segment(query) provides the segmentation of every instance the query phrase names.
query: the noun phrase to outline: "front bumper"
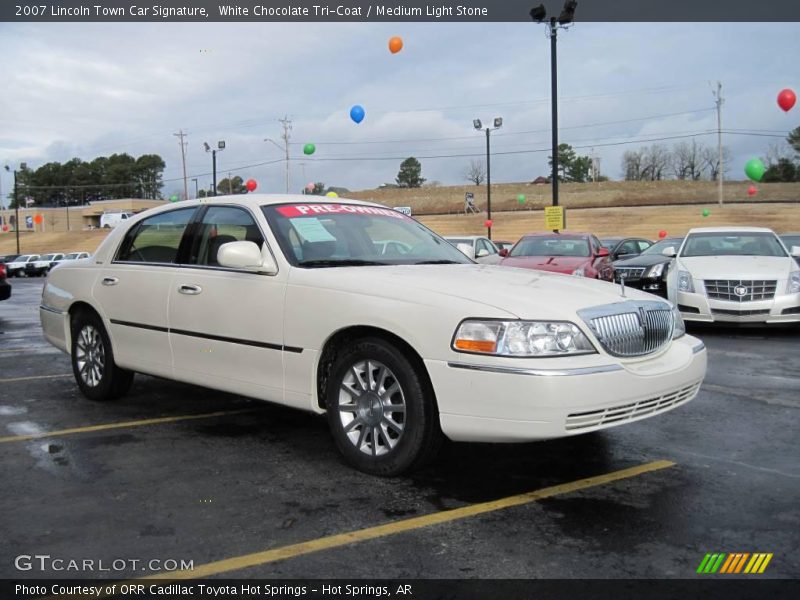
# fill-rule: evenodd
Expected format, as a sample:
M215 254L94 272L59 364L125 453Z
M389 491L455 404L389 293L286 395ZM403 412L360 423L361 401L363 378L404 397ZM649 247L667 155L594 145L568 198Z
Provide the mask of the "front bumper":
M706 372L706 350L701 341L688 334L671 343L666 351L649 359L621 362L606 356L596 356L597 365L572 368L566 359L558 359L561 369L549 359L504 360L502 364L481 364L470 356L461 356L458 361L425 361L437 398L442 430L450 440L480 442L523 442L563 437L603 429L660 414L687 402L695 397Z
M677 304L684 321L738 323L791 323L800 322L800 294L776 294L773 299L742 302L708 298L705 294L684 292L679 291L677 295Z
M625 286L637 289L666 298L667 297L666 284L662 278L641 278L637 279L625 279ZM619 277L615 276L615 282L619 284L620 280Z

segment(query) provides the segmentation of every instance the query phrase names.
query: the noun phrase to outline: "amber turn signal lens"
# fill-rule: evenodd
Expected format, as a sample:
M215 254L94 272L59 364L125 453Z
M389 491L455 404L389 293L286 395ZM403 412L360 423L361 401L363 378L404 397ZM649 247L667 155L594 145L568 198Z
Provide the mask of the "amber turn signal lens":
M496 349L496 342L492 341L460 339L457 339L454 344L457 349L467 351L489 353L494 353Z

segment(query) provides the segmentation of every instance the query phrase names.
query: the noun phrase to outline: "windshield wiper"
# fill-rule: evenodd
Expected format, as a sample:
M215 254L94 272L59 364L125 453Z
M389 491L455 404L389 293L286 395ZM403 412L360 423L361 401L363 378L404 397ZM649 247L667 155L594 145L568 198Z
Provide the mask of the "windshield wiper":
M297 262L299 267L308 267L312 268L319 267L359 266L386 266L388 263L373 261L358 259L320 259L318 260L309 260Z
M469 264L467 263L462 263L457 261L446 259L440 259L438 260L428 260L416 262L413 264L418 265L444 264Z

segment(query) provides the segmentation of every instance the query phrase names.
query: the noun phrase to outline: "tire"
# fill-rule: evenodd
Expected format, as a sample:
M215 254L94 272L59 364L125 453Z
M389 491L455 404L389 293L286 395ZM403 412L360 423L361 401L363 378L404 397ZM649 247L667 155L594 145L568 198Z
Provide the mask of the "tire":
M108 335L99 316L94 312L83 310L73 316L71 325L72 333L71 360L74 377L81 391L88 399L96 401L109 401L125 395L132 385L134 373L120 368L114 361L113 352Z
M432 389L425 376L395 347L379 338L365 338L348 345L336 358L332 366L326 388L327 418L336 446L349 464L366 473L381 476L394 476L420 467L433 458L438 451L443 438L439 425L439 417Z

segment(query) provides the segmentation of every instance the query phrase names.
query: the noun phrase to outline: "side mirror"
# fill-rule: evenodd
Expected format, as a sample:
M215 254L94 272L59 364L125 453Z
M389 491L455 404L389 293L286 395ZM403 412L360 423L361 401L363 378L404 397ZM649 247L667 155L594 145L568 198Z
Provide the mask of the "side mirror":
M485 249L481 249L477 252L476 257L484 257L489 255L489 252Z
M223 244L219 249L217 255L217 260L220 266L236 269L240 269L271 274L277 273L277 266L265 245L264 250L259 249L258 245L250 241L237 241Z
M462 243L458 243L457 247L461 252L471 259L475 260L475 254L474 247L471 245Z
M600 247L597 253L597 257L606 257L610 256L610 254L609 250L605 247Z
M800 246L792 246L791 251L791 255L794 257L800 257Z
M505 258L506 257L509 255L509 251L507 248L503 248L499 250L498 253L500 256Z
M661 253L665 256L672 258L676 257L677 253L675 247L671 246L663 249Z

